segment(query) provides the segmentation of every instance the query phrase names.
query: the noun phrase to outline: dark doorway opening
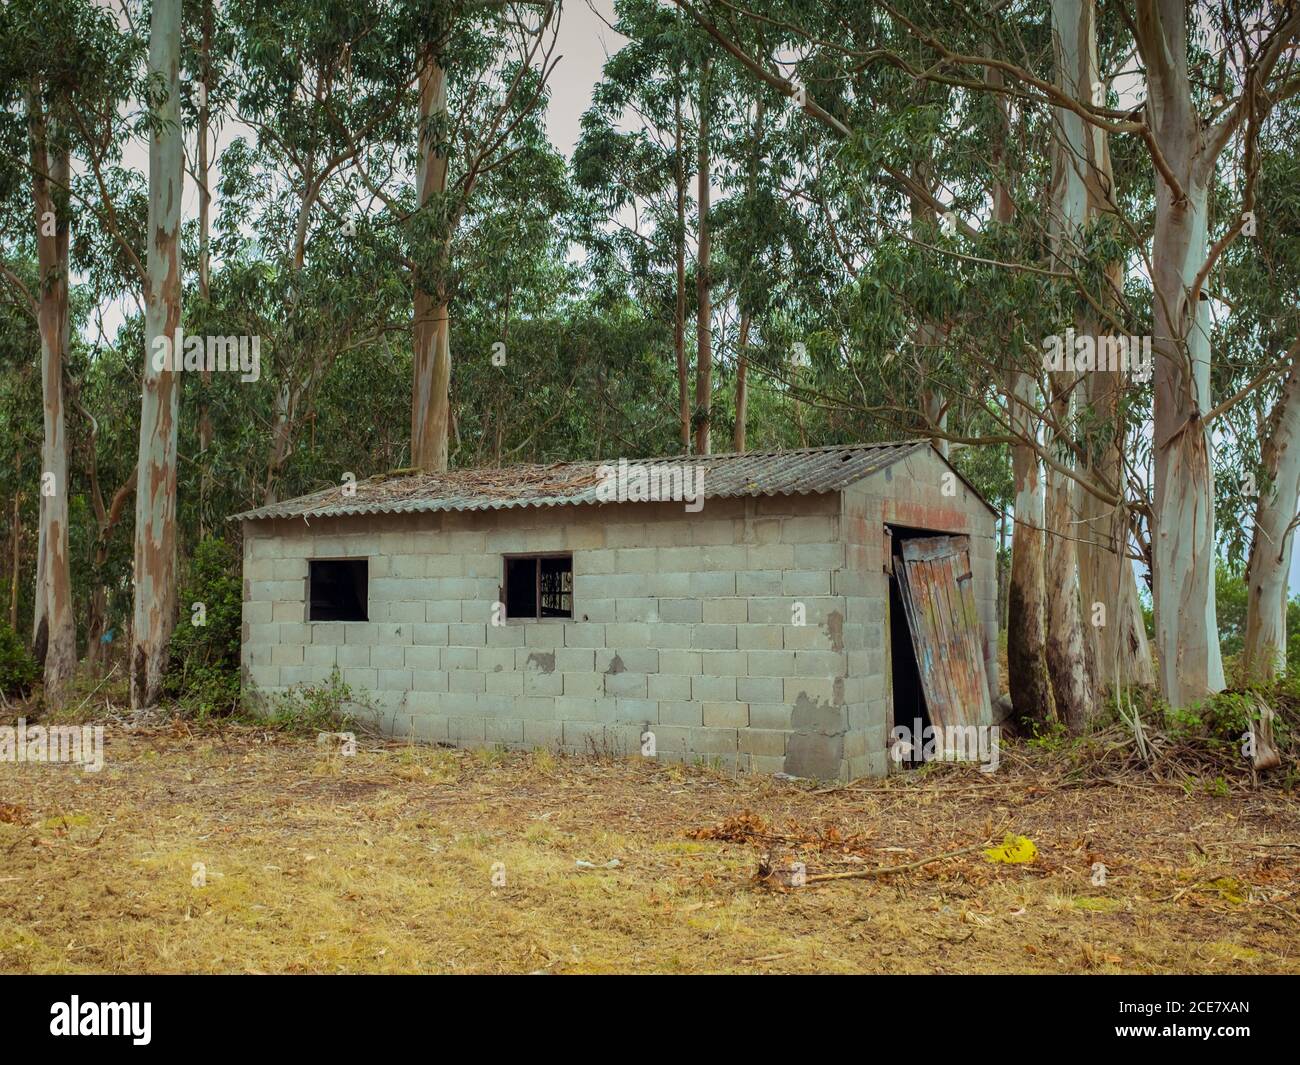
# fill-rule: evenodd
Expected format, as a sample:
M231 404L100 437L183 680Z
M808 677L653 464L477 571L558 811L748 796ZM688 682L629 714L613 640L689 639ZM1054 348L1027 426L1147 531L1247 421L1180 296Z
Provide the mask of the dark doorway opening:
M889 577L889 615L894 727L902 726L908 729L911 736L911 752L895 755L900 765L916 765L921 763L924 730L931 724L923 692L917 659L903 604L899 583L893 572ZM920 735L916 732L920 721Z
M932 531L906 527L890 526L892 556L889 578L889 614L893 708L893 727L905 727L910 737L910 746L894 754L896 765L914 767L923 764L924 734L932 724L922 685L918 660L903 601L901 588L896 573L902 566L902 544L905 540L940 535Z

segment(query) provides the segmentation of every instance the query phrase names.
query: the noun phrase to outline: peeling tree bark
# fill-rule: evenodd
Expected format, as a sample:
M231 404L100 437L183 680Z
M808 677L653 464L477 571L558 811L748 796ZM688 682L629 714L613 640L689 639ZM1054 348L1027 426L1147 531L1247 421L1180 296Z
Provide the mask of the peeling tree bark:
M148 69L166 98L156 102L156 123L151 133L145 303L146 358L143 379L135 519L133 632L130 662L131 704L136 709L154 705L160 697L169 639L176 619L176 546L177 430L179 383L172 361L161 358L166 353L179 357L170 347L181 321L180 222L183 185L182 146L179 104L180 0L153 0Z
M1013 475L1015 486L1014 525L1008 595L1008 681L1013 709L1019 719L1026 721L1046 721L1055 717L1055 705L1046 663L1046 600L1043 533L1045 504L1040 462L1036 450L1027 443L1012 446ZM1029 413L1038 398L1032 376L1014 372L1011 384L1011 424L1016 435L1033 440L1036 435Z
M37 88L31 93L29 119L39 274L38 323L41 343L44 434L42 457L40 555L37 591L43 628L37 639L44 644L44 684L47 705L61 707L76 671L77 657L68 546L68 469L63 386L63 367L69 343L69 220L66 206L61 210L50 187L67 188L70 173L68 149L51 143L51 129Z
M696 273L697 291L696 356L695 449L697 454L706 455L711 452L712 358L711 255L711 237L709 225L711 164L710 159L709 99L711 60L706 59L702 65L698 127L697 205L698 213L698 243Z
M1166 0L1139 4L1135 23L1140 47L1148 68L1148 120L1166 171L1156 173L1156 215L1152 246L1154 329L1154 432L1155 482L1152 541L1156 638L1162 692L1172 708L1182 708L1224 688L1214 592L1215 517L1212 442L1203 417L1210 407L1210 326L1208 301L1203 290L1193 306L1191 291L1208 254L1207 233L1209 191L1221 142L1210 142L1192 98L1188 71L1186 8Z
M1083 622L1078 561L1075 482L1067 473L1052 469L1048 478L1046 514L1048 594L1047 662L1059 714L1073 731L1085 728L1096 718L1098 709L1095 680L1089 657ZM1086 170L1089 158L1096 158L1094 145L1090 147L1091 131L1077 114L1064 108L1055 109L1050 229L1054 257L1065 270L1072 266L1089 220ZM1063 90L1077 99L1091 91L1091 79L1081 85L1080 76L1095 68L1095 13L1092 0L1053 0L1052 9L1056 80ZM1072 370L1049 373L1053 424L1068 426L1078 378ZM1063 462L1070 461L1063 446L1057 458ZM1095 327L1080 321L1083 331Z
M1079 503L1077 531L1080 594L1084 618L1083 630L1099 690L1111 685L1154 684L1154 672L1131 560L1127 556L1130 532L1126 510L1106 505L1089 492L1077 492ZM1057 111L1065 150L1060 162L1069 168L1071 208L1078 211L1082 194L1082 217L1076 220L1081 229L1116 211L1108 134L1072 113ZM1065 0L1054 5L1061 88L1085 103L1101 83L1097 46L1095 0ZM1082 397L1114 431L1089 468L1121 495L1124 491L1124 448L1127 442L1126 427L1120 423L1124 373L1096 368L1084 377ZM1077 324L1079 334L1096 336L1110 330L1092 315L1084 314ZM1112 291L1101 298L1112 304L1122 284L1122 263L1112 263L1107 272Z
M675 294L674 337L678 391L680 441L683 454L690 454L692 434L685 331L686 313L686 204L687 178L685 167L681 98L680 91L674 97L675 127L675 157L676 217L677 229L675 243L676 290Z
M440 225L441 259L435 278L425 277L417 269L414 279L413 376L411 436L411 465L430 471L446 471L448 464L451 356L449 342L449 311L445 272L451 233ZM446 73L431 45L425 50L419 78L419 124L420 154L417 178L417 195L421 210L429 209L431 204L441 215L446 213L444 199L447 189L448 160L446 150L447 124Z
M200 70L201 97L198 115L197 140L197 170L199 189L199 242L198 269L200 294L205 302L210 297L210 206L211 202L209 160L210 110L208 97L212 87L211 44L213 16L211 0L204 0L201 13ZM205 367L201 373L202 388L199 409L198 434L201 469L200 484L200 536L205 535L204 517L211 484L211 457L209 452L213 442L213 425L210 412L208 393L211 383L211 372Z
M1044 722L1055 717L1055 706L1046 664L1044 538L1044 499L1040 460L1034 446L1029 442L1011 446L1014 488L1014 520L1010 569L1007 579L1008 686L1015 716L1023 722ZM1032 415L1038 398L1034 376L1013 370L1007 383L1009 424L1014 437L1036 442L1038 434ZM999 120L993 140L992 162L996 176L993 192L994 222L1006 226L1014 220L1015 208L1008 182L1001 173L1007 162L1006 144L1009 134L1009 117L1005 98L998 94ZM991 69L987 76L991 85L1002 85L1001 72Z
M1287 667L1286 596L1294 542L1294 521L1300 497L1300 340L1296 344L1281 395L1272 412L1261 455L1266 484L1262 485L1256 505L1252 540L1246 575L1248 592L1247 619L1242 658L1243 679L1248 683L1269 681Z

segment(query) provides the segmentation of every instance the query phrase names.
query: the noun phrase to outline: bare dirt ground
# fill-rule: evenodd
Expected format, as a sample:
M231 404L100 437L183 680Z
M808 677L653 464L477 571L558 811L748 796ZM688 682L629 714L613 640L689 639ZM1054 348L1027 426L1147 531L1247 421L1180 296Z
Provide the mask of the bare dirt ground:
M1012 749L997 775L958 765L833 788L631 760L365 745L353 758L250 728L195 732L180 725L152 730L109 728L104 769L96 775L74 766L0 764L0 972L944 972L1300 972L1300 796L1277 789L1183 787L1141 779L1077 780L1040 752ZM1027 836L1038 848L1032 863L995 864L979 849L926 864L922 861L1010 834ZM863 879L815 880L826 871L859 871L893 865L913 866L905 872ZM793 861L806 863L808 886L782 887ZM755 878L764 854L778 876Z

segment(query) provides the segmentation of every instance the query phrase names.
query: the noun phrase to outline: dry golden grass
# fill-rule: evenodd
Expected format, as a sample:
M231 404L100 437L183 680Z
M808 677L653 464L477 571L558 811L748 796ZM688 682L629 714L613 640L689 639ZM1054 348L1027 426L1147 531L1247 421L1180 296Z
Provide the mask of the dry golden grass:
M252 729L200 732L109 729L105 769L96 776L71 766L0 764L0 972L47 972L1292 972L1300 971L1300 800L1274 790L1217 797L1132 781L1061 789L1023 755L992 780L965 766L833 789L642 762L394 746L364 748L353 758ZM780 892L753 879L762 852L824 870L916 862L1009 831L1028 835L1040 849L1032 865L994 865L975 853L877 880L847 880ZM744 814L771 832L773 840L692 838ZM1091 883L1096 861L1110 869L1106 885Z

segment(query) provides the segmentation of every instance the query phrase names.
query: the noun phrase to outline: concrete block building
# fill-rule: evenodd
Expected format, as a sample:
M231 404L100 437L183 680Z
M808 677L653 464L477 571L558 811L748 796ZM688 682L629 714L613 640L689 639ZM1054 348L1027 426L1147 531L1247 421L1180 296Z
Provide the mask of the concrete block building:
M914 441L612 463L582 462L375 478L238 514L243 533L243 677L250 695L327 682L333 670L369 704L386 734L423 741L633 753L825 779L885 774L893 722L940 705L942 674L957 662L967 675L965 720L986 724L997 692L994 512L927 441ZM957 562L920 590L900 572L906 546L937 538Z

